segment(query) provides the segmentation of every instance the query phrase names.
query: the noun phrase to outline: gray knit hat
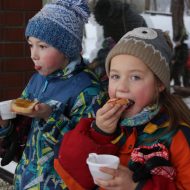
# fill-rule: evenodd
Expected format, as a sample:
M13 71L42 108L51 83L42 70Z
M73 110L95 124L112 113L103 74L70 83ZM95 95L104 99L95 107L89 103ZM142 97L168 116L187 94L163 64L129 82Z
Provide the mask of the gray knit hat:
M84 25L88 20L90 13L88 5L87 0L53 0L53 2L45 5L35 16L30 19L26 28L25 35L27 37L32 36L37 38L51 45L67 56L71 60L75 58L80 54L82 47L82 40Z
M158 29L154 29L143 27L139 27L125 34L119 41L111 50L108 55L106 59L106 66L105 64L107 74L109 75L110 65L111 59L117 55L124 54L132 55L142 60L152 71L163 83L165 87L169 89L170 81L170 72L169 65L172 54L172 46L170 38L166 34L166 33Z

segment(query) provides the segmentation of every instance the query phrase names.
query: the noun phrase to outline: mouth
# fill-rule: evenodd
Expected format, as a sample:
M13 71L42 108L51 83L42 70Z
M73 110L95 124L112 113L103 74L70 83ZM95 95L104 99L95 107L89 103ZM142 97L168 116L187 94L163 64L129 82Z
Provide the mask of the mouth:
M127 106L126 109L128 109L136 103L132 100L131 99L127 99L128 101L126 105Z
M41 70L42 67L37 65L34 66L35 70L39 71L40 70Z

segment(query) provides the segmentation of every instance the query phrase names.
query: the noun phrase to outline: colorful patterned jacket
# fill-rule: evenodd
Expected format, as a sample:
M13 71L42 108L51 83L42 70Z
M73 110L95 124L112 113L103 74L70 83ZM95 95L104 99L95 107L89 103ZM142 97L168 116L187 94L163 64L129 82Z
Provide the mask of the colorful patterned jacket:
M168 116L163 112L161 112L147 124L133 128L125 126L120 126L114 135L106 135L99 131L94 124L93 119L81 119L81 120L75 129L66 134L62 142L57 159L54 160L54 166L56 170L68 186L70 190L89 190L96 189L86 163L87 158L89 153L94 152L100 154L113 154L119 156L121 164L127 166L131 169L134 169L134 160L135 151L139 150L140 146L144 153L144 158L148 157L146 165L152 168L148 171L142 167L137 167L134 171L133 180L135 177L138 184L136 190L165 190L163 189L172 190L176 189L179 190L190 190L190 175L189 171L190 167L190 128L184 124L175 128L175 129L167 133L168 125ZM138 154L139 158L136 157L137 160L142 158L142 154ZM168 160L164 159L167 152ZM153 152L154 158L150 160L151 156ZM156 151L157 145L161 146ZM162 157L160 160L160 153Z
M44 77L38 74L34 74L22 94L23 98L31 99L36 99L47 104L52 107L53 111L47 122L41 119L34 118L29 132L27 142L21 159L16 169L15 176L15 190L43 190L41 189L50 190L60 190L67 189L65 184L61 179L54 169L53 164L55 147L59 143L66 132L74 128L76 124L83 117L94 117L96 111L104 102L105 95L100 84L89 70L85 70L84 66L79 59L71 63L63 70L58 71L46 77ZM5 136L5 129L4 134Z

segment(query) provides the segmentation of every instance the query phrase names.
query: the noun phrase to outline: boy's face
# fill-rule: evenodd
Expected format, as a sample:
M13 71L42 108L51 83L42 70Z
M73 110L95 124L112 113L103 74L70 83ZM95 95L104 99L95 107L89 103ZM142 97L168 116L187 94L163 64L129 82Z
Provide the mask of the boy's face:
M28 42L30 47L31 55L31 59L33 60L35 69L38 71L40 75L46 76L50 74L59 69L61 69L65 67L67 62L67 60L63 53L59 52L57 49L38 39L34 37L29 37Z
M142 111L143 108L155 102L156 97L158 93L158 91L162 91L165 87L161 84L158 84L158 83L154 75L150 69L139 59L133 56L129 55L116 55L111 61L110 67L109 84L109 94L110 98L127 98L132 100L136 103L128 109L124 111L123 116L124 117L130 117Z

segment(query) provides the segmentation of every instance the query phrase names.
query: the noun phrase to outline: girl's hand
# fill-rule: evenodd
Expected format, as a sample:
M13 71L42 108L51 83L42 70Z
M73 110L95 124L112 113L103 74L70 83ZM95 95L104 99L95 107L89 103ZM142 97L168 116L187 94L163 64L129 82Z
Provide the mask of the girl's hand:
M122 112L126 109L126 105L114 104L116 105L114 105L110 103L106 103L103 107L98 110L96 114L96 123L97 127L101 129L103 131L107 133L111 133L115 132L117 125L118 122L121 116Z
M48 105L43 103L38 103L40 104L36 104L33 110L30 114L21 113L17 112L17 114L24 115L29 117L38 118L45 119L43 120L47 121L49 117L52 112L52 108Z
M104 180L98 179L95 180L97 185L104 189L109 190L127 190L125 189L133 190L135 189L138 183L135 183L132 179L132 171L130 171L127 167L120 165L118 169L113 169L105 167L103 167L100 169L101 171L111 175L113 176L113 179L108 180Z

